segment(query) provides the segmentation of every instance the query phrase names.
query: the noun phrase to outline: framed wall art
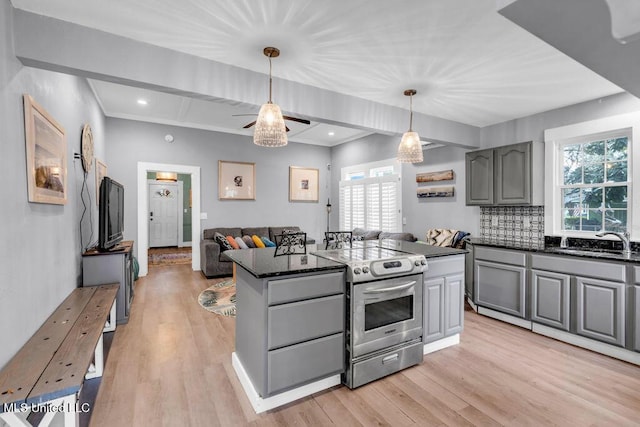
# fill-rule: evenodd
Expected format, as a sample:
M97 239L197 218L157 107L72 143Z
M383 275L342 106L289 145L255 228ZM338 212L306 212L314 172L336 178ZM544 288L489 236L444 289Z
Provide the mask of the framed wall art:
M318 202L318 193L319 173L319 169L289 166L289 202Z
M432 172L416 174L416 182L420 183L423 182L433 182L440 181L453 180L454 176L454 170L446 170L444 171Z
M107 176L107 166L96 158L95 163L96 161L96 169L95 173L96 183L96 204L99 204L100 185L104 177Z
M255 163L243 162L237 162L225 161L219 160L219 200L255 200Z
M28 197L29 202L65 205L67 201L67 159L66 136L64 128L41 106L29 94L24 94L23 98L25 114L25 131L27 171Z
M417 188L417 198L425 198L448 197L453 197L455 190L454 186L449 186L445 187L433 187Z

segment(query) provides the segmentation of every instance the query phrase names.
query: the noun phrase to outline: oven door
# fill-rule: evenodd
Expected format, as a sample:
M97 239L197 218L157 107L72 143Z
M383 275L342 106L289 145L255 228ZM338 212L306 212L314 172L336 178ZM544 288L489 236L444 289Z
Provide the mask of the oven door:
M422 336L423 274L413 275L351 285L351 304L352 308L351 329L351 357L353 358L417 338Z

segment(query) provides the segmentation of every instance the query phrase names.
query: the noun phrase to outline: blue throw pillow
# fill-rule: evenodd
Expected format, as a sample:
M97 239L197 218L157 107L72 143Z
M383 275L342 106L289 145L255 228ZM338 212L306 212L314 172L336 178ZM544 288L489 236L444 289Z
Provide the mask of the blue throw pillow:
M270 240L266 237L261 237L261 239L267 248L268 247L274 247L276 246L275 243Z

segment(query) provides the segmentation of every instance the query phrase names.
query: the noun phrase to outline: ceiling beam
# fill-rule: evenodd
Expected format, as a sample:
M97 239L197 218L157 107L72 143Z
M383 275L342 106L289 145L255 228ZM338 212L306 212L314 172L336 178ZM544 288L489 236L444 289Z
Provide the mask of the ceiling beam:
M261 105L267 98L267 77L263 74L145 43L71 23L13 8L14 18L14 42L15 54L24 65L110 82L251 108ZM316 121L391 135L400 135L406 131L408 110L286 80L274 78L277 100L284 112ZM424 114L414 113L414 128L423 139L442 141L446 144L475 149L480 144L480 128Z

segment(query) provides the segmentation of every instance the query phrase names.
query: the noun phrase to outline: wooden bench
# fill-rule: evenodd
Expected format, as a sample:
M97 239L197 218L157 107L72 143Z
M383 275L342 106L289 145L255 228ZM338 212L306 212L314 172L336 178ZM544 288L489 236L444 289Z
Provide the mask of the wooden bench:
M115 300L118 289L118 284L95 286L78 288L73 291L0 372L0 418L10 426L22 427L31 425L26 419L30 412L40 412L45 414L38 425L47 427L58 412L64 413L64 426L77 426L79 411L87 408L78 408L78 397L85 378L94 378L102 375L103 367L103 332L114 330L116 321Z

